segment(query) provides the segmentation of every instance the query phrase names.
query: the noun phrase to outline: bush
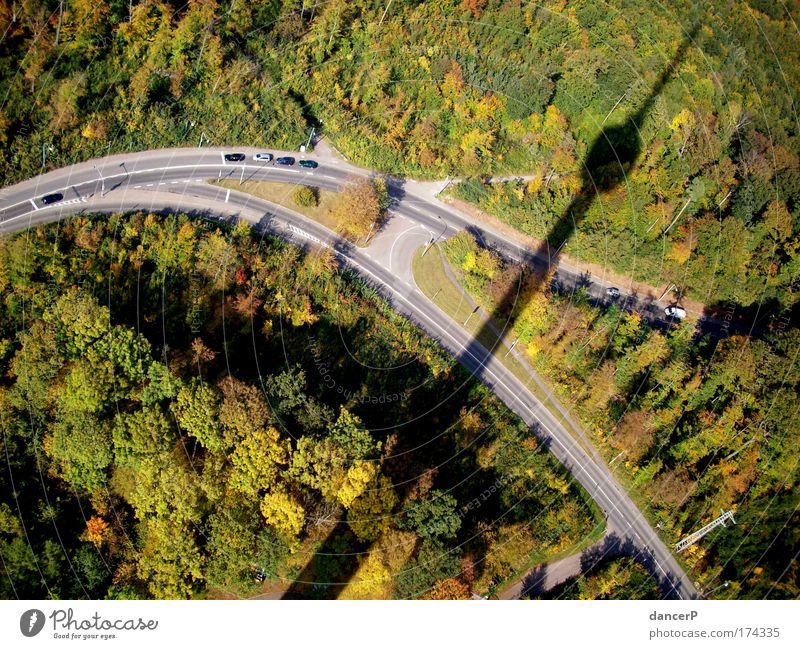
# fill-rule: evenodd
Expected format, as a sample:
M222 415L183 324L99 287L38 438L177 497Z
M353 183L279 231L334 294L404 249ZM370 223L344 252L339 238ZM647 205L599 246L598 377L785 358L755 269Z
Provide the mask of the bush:
M316 207L318 204L318 192L316 188L304 186L298 186L293 192L292 197L294 201L298 206L305 207Z

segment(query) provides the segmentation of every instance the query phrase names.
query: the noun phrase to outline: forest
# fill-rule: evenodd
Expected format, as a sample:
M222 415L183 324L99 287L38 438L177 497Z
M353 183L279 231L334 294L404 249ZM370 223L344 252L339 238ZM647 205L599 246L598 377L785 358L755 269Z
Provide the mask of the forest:
M577 194L599 199L575 217L579 223L565 250L576 258L594 262L656 286L675 284L677 291L710 305L759 305L778 314L795 308L800 271L798 131L798 2L776 3L765 0L655 3L627 0L602 7L592 0L443 0L439 2L351 0L310 3L300 0L0 0L0 176L8 182L109 152L171 146L243 144L296 148L315 128L352 161L383 171L419 177L469 176L454 192L530 235L545 240ZM592 183L580 181L591 145L624 127L625 140L610 143L637 154L617 168L590 169ZM527 180L486 185L480 178L520 174ZM622 178L609 187L608 175Z
M797 565L789 560L800 543L797 526L800 429L797 418L800 401L800 330L786 327L760 339L735 334L718 340L697 333L692 323L675 323L666 330L616 303L596 304L582 287L570 292L557 292L520 264L507 263L464 231L442 244L444 256L461 284L503 329L506 325L533 369L550 379L560 399L578 415L587 431L656 525L674 543L728 509L735 511L736 524L690 548L683 557L701 584L729 581L731 586L718 597L797 598ZM516 298L509 303L502 299L511 292Z
M91 218L77 217L0 240L0 426L6 467L0 474L0 598L132 598L245 597L269 588L303 597L390 598L468 598L471 588L486 593L550 555L578 549L604 531L603 516L528 428L432 341L391 310L373 289L335 265L329 252L305 251L250 230L250 224L220 224L186 217L138 214Z
M106 153L172 146L247 145L294 149L315 130L350 160L383 172L418 178L458 178L447 191L537 239L561 245L555 226L567 219L575 223L564 252L721 310L775 317L756 337L701 338L686 325L660 330L621 308L598 309L584 296L535 291L531 273L497 258L464 233L444 245L447 259L469 293L500 320L509 318L533 367L549 378L611 460L653 522L674 540L726 509L735 509L737 523L684 557L701 583L732 582L718 597L798 598L796 567L786 568L797 547L798 349L797 311L800 270L797 1L737 0L596 3L592 0L328 0L0 0L0 178L5 185ZM231 227L178 217L139 214L74 220L0 240L0 430L9 469L0 478L1 597L244 597L265 588L253 575L308 597L461 597L498 588L524 565L575 547L596 531L598 513L525 427L456 364L333 260ZM600 569L564 591L606 597L609 581L634 584L624 593L649 591L637 568L624 562ZM629 157L621 164L594 165L590 154L609 132ZM500 485L498 496L474 510L466 506L489 485ZM356 239L371 221L360 219L339 229ZM365 186L340 202L342 215L367 194ZM515 285L526 295L514 305L498 299ZM320 197L298 192L295 203L312 207ZM378 210L384 197L375 185L367 192Z

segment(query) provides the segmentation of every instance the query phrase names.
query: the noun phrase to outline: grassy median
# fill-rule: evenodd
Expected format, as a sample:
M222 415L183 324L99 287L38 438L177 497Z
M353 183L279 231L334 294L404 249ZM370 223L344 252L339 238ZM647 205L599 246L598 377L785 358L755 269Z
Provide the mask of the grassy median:
M211 184L243 193L249 194L299 213L313 220L327 228L336 231L337 223L334 213L338 193L327 189L316 188L319 203L315 206L301 206L293 199L293 193L300 185L280 182L246 180L240 184L237 180L230 179L213 180Z
M447 263L438 243L425 252L422 248L417 251L412 262L412 267L415 281L420 290L437 306L471 335L475 336L487 350L492 350L495 357L536 397L582 446L590 455L594 455L595 449L582 432L576 429L557 409L552 407L550 398L541 385L534 380L530 368L521 362L510 347L515 337L508 327L504 327L502 323L490 318L482 308L473 313L477 305L457 283L448 271ZM554 392L548 384L547 389Z

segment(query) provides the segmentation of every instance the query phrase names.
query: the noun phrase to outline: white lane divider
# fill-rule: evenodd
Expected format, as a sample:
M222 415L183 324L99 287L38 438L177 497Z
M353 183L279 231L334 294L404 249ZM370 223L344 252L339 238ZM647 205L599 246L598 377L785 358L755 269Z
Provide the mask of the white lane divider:
M36 204L33 199L29 199L30 203L33 205L34 209L38 211L39 209L39 208Z

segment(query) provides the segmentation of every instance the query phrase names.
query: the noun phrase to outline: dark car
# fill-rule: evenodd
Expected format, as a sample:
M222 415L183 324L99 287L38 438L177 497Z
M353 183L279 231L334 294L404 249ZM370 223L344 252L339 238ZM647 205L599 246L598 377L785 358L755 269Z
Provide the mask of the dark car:
M231 162L240 162L245 160L246 158L245 154L241 153L230 153L224 155L225 160Z
M313 169L318 167L318 163L316 161L310 160L305 160L305 159L298 162L299 166L306 168L310 168Z
M606 295L613 299L616 299L620 297L620 290L616 287L610 287L606 289Z
M279 165L290 166L294 165L295 161L295 158L287 156L285 157L279 157L275 159L275 164Z
M54 193L43 196L41 200L43 204L47 205L55 203L60 201L64 198L62 193Z

